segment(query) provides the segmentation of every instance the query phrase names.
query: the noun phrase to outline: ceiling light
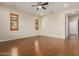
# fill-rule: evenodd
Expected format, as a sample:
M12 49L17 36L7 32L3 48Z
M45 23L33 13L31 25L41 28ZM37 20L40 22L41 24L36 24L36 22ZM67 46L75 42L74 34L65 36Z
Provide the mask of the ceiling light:
M42 6L37 6L40 8L42 8Z
M67 7L68 5L69 4L64 4L64 7Z

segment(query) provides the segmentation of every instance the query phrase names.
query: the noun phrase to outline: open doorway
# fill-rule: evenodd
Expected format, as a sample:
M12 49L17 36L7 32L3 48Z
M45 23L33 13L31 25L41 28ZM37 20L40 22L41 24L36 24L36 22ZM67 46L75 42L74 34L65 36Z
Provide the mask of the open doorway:
M69 31L68 35L69 33L69 38L78 38L78 15L69 15L68 17L68 21L69 25L68 23L69 30L68 28Z
M79 37L79 14L78 13L74 13L72 14L71 12L70 14L66 14L66 38L71 39L75 39L73 38L78 39Z

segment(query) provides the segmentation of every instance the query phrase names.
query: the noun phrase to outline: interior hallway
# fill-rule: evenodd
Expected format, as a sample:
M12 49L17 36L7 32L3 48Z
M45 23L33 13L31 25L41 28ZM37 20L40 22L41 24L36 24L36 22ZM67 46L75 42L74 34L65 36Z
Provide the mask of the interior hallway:
M55 38L44 36L34 36L32 37L19 39L11 41L1 42L0 45L0 55L14 55L29 56L37 56L35 55L41 56L39 55L46 56L53 56L51 55L58 56L62 56L60 55L65 56L63 55L70 56L79 55L79 40L74 38L69 39L71 40L65 39L66 40L62 39Z

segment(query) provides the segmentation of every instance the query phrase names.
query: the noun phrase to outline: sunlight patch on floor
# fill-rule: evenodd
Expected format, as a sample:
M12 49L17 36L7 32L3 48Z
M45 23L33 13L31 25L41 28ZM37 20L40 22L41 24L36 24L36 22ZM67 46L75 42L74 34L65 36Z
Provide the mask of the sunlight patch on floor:
M18 56L18 49L19 48L15 47L11 49L11 56Z
M40 51L39 50L39 44L37 40L35 40L35 50L37 55L41 55Z

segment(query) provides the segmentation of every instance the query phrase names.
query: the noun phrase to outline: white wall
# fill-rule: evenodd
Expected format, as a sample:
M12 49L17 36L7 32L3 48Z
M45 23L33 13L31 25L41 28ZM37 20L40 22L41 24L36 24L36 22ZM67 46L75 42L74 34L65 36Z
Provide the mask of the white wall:
M42 21L41 31L42 35L50 36L60 38L65 38L65 16L64 12L59 12L61 13L53 13L46 16L42 18L41 23Z
M43 17L42 19L41 17L40 27L39 31L36 31L34 27L35 27L35 25L34 21L35 23L34 19L36 19L36 18L40 20L40 18L38 18L38 17L23 11L17 10L13 8L7 7L9 6L4 6L0 5L0 42L3 41L10 40L18 38L22 38L31 36L40 35L44 35L54 37L61 38L65 38L65 12L62 12L52 13ZM10 29L10 13L14 13L19 15L19 29L20 30L16 31L11 32Z
M11 8L7 6L0 5L0 43L2 41L13 40L11 39L22 38L36 35L39 35L39 31L35 31L34 24L35 26L34 22L34 19L37 18L39 18L31 14L18 10ZM10 13L14 13L19 15L19 30L17 31L10 31Z

